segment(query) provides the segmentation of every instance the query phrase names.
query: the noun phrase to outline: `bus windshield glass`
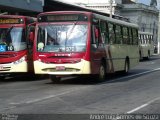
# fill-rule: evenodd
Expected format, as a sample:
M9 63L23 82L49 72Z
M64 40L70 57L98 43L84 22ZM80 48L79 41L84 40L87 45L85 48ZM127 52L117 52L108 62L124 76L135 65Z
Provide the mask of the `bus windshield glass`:
M86 47L87 35L87 24L79 24L73 23L75 24L60 24L56 25L56 24L39 25L38 28L37 45L37 51L40 52L80 52L85 51Z
M19 27L12 27L8 28L0 28L0 52L13 51L18 51L25 50L27 47L27 43L25 37L25 32L23 28Z

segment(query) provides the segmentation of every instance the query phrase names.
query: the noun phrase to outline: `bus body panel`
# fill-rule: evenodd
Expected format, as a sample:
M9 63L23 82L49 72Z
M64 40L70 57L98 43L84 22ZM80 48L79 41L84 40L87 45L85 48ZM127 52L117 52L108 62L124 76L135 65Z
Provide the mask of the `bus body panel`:
M139 60L139 53L138 55L139 51L139 47L136 45L132 45L134 46L129 46L128 49L128 55L130 58L130 68L132 68L136 66L137 64L138 66Z
M126 58L129 57L130 61L130 65L132 65L129 67L133 67L139 63L139 58L138 54L137 54L139 50L137 46L133 46L121 45L111 45L106 47L106 52L108 57L107 58L108 72L111 73L118 71L120 71L124 70L125 62L126 62Z

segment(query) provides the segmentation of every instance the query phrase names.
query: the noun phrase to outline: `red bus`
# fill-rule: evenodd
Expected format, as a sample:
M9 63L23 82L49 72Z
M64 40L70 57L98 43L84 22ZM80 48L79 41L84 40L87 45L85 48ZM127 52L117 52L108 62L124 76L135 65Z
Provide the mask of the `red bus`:
M30 60L32 59L31 52L33 52L28 50L31 50L31 46L29 46L29 42L27 38L28 30L28 25L33 23L34 21L35 23L35 18L25 16L11 15L0 15L0 72L1 78L4 74L9 73L21 73L21 72L25 73L32 69L33 72L33 67L29 65L33 64L32 63Z
M48 74L51 76L51 80L56 82L60 81L61 76L72 75L98 75L99 80L105 80L106 73L112 73L118 71L123 71L127 73L129 69L133 67L139 63L139 56L138 33L138 26L134 24L119 20L111 18L101 15L90 12L76 11L56 11L54 12L48 12L39 14L37 19L35 35L33 48L34 54L33 53L34 69L36 74Z

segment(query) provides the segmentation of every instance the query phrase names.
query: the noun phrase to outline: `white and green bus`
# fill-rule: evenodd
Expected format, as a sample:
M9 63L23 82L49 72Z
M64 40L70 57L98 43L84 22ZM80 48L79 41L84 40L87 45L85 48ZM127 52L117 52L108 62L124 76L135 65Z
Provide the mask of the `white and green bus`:
M154 47L153 34L149 32L143 32L139 31L139 41L140 49L139 47L140 60L145 59L149 59L151 55L152 56L154 52Z

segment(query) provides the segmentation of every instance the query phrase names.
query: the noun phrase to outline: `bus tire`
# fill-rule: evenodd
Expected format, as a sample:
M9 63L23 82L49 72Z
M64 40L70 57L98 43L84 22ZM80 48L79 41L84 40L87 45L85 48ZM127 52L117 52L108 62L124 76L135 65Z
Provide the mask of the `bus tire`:
M130 67L129 62L129 60L127 58L125 61L124 72L124 74L128 74L129 70L129 65Z
M143 60L142 54L143 53L139 52L139 61Z
M147 61L148 60L150 59L150 51L148 51Z
M50 75L50 80L54 83L59 83L61 81L61 77L58 77L54 75Z
M106 68L104 63L101 63L99 70L98 79L98 81L103 82L101 81L105 81L106 77Z

